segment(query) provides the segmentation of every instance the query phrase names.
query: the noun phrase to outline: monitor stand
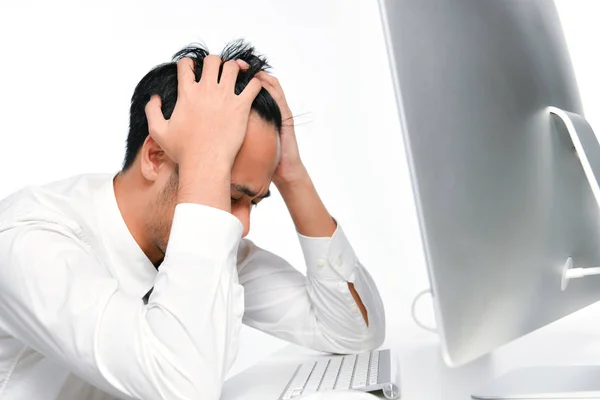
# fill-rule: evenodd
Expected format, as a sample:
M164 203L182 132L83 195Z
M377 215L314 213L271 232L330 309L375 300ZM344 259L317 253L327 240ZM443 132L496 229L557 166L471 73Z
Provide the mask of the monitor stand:
M600 399L600 365L592 366L531 367L513 371L487 384L472 395L472 399L483 400L517 400L536 399L553 400ZM562 120L570 135L580 159L589 183L600 206L600 189L597 178L600 178L600 146L597 138L588 122L582 116L553 107L549 107L548 111ZM569 275L569 271L572 267L572 262L569 257L563 274L562 291L566 290L569 279L586 276L586 272ZM597 269L593 268L589 270L591 276L597 274Z
M572 141L592 191L600 208L600 187L598 179L600 178L600 146L598 139L591 126L583 116L554 107L548 107L547 111L551 114L559 118L566 128Z
M600 366L564 366L560 367L535 367L516 370L505 375L483 387L472 395L472 399L483 400L501 400L548 399L562 400L583 399L600 399Z

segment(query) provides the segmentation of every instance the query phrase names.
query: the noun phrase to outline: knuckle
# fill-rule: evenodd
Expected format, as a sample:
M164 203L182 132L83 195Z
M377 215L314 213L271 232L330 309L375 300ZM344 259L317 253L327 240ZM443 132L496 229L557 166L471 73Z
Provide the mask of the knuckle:
M224 63L224 68L226 67L230 69L235 69L239 70L240 68L237 62L233 60L229 60Z
M148 120L148 132L152 137L158 136L158 130L155 125L156 124L153 124L151 120Z
M255 77L254 77L248 82L249 83L245 86L251 90L260 90L261 87L262 89L262 85L259 79Z
M184 67L189 65L193 63L192 59L188 57L184 57L179 60L178 59L177 66L180 67Z
M206 56L204 60L205 62L209 62L213 63L215 62L219 62L221 61L220 57L211 54L211 55Z
M146 104L144 109L146 113L150 115L154 113L157 107L157 105L155 101L151 100Z
M177 92L177 98L187 98L190 92L191 88L193 82L188 81L180 79L178 83Z

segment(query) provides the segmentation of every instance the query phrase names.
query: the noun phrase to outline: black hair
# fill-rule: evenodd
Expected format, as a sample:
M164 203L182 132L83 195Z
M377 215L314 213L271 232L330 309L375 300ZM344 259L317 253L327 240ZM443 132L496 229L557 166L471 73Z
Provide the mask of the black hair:
M131 166L148 135L148 124L145 112L145 107L153 94L159 94L162 104L162 112L165 118L169 119L174 110L177 98L177 68L176 64L181 58L188 57L194 61L196 82L200 80L204 58L210 54L204 45L198 44L193 44L177 52L169 63L158 65L145 75L135 88L131 101L129 131L127 139L123 171ZM258 54L253 46L241 39L228 44L221 53L220 57L223 61L241 59L249 64L249 68L244 71L239 71L235 87L235 94L240 94L256 73L270 68L267 59L262 55ZM281 131L282 121L281 112L276 102L266 89L262 88L252 104L252 109L265 121L273 124L279 133Z

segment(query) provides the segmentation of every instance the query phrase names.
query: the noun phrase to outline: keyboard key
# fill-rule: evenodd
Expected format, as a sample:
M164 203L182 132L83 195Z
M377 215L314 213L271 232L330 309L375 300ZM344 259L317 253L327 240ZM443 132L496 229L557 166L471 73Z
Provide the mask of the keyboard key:
M339 371L342 361L342 357L335 357L331 358L328 366L320 386L317 390L322 391L333 390Z
M316 392L320 385L323 378L323 375L326 370L327 366L328 366L329 360L325 359L317 362L303 390L302 394L312 393Z
M371 363L370 361L371 368L376 367L374 368L378 368L379 360L379 351L374 351L372 354L371 359Z
M372 374L369 376L368 385L369 386L376 385L378 382L378 375L376 374Z
M288 392L297 392L299 395L302 391L312 371L316 364L316 362L310 362L308 363L302 364L289 387L288 388Z
M370 362L369 381L368 385L371 386L371 385L375 385L378 383L379 361L379 351L374 351L372 354Z
M278 400L294 400L310 393L321 392L339 389L373 390L373 386L387 382L380 382L379 371L380 350L357 355L335 356L301 364L285 392L280 396ZM390 368L387 364L381 368Z
M337 381L335 385L335 389L348 389L352 387L350 385L353 377L354 367L357 359L356 355L349 355L343 357L342 365L339 374Z
M358 355L354 371L354 375L352 385L352 389L359 389L365 387L367 382L369 371L369 364L371 353L363 353Z

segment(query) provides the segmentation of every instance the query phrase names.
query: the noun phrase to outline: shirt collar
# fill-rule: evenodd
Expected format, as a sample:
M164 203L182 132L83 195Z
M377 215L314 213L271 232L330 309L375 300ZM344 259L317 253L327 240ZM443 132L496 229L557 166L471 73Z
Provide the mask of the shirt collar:
M100 187L96 202L98 209L97 217L100 230L99 235L110 258L112 272L119 283L120 288L141 298L152 288L157 274L157 270L139 246L131 234L123 218L117 203L114 188L114 174L111 174Z

